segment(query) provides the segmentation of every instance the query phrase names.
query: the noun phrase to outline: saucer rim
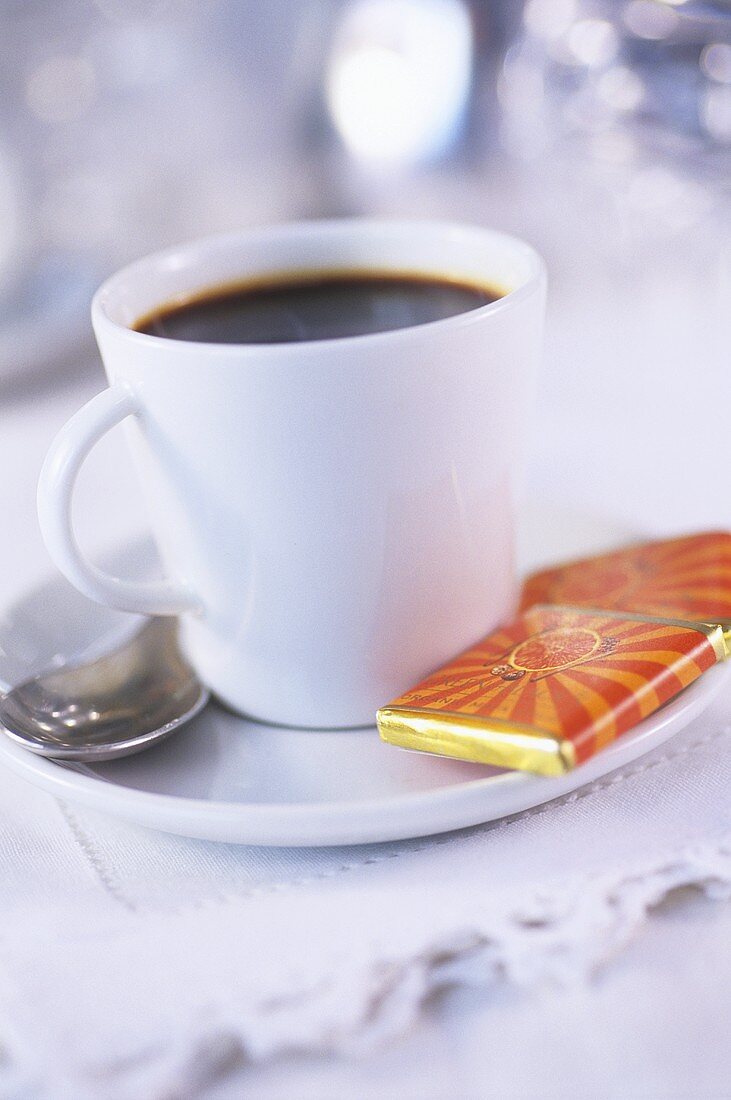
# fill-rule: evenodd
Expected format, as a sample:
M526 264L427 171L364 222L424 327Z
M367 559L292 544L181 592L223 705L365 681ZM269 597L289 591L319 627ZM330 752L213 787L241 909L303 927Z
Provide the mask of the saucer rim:
M268 846L329 846L402 840L449 831L512 816L569 794L642 757L681 730L711 704L731 672L731 663L717 665L662 708L595 757L565 775L550 778L508 771L476 779L467 779L428 790L376 798L314 802L247 803L201 799L122 786L103 776L89 774L90 768L42 758L23 749L6 737L0 740L0 758L15 774L52 794L135 823L199 839ZM506 808L502 795L520 792L519 804Z

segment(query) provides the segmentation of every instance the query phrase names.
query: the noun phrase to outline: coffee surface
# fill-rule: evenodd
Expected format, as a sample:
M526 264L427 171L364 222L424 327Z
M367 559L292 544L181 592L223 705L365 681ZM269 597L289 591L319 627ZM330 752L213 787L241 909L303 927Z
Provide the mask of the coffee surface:
M422 275L367 273L317 274L303 279L234 286L206 292L185 302L164 306L138 321L135 330L156 336L194 342L237 344L285 343L337 338L389 331L443 319L475 309L498 299L503 293L477 285Z

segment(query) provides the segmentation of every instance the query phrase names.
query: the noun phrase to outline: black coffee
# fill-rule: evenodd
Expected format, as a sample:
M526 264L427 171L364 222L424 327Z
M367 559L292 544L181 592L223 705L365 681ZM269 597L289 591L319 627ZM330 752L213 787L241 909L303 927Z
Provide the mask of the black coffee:
M316 274L295 280L245 284L209 291L182 303L165 306L140 319L135 326L137 331L166 338L205 343L284 343L336 338L388 331L442 319L469 311L494 301L502 296L502 292L473 284L419 275L363 272Z

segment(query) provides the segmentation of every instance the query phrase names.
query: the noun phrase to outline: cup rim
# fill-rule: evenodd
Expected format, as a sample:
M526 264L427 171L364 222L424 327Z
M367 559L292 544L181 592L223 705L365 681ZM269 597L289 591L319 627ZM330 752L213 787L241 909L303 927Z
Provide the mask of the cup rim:
M122 334L136 346L173 350L183 355L192 349L225 358L250 354L271 358L290 357L295 349L298 357L337 347L345 351L353 345L362 348L412 339L415 333L436 335L478 324L490 316L505 312L545 287L547 278L545 262L534 247L517 236L485 226L438 219L402 219L354 217L348 218L300 220L207 235L156 251L126 265L104 281L92 297L91 314L95 332L108 328ZM140 332L112 317L108 311L109 300L124 283L150 268L167 269L193 265L195 255L212 248L235 244L244 240L265 240L301 237L311 233L338 234L349 230L364 233L370 229L398 233L419 231L460 237L478 235L513 249L528 266L530 274L520 284L492 302L449 317L377 332L293 342L265 343L225 343L183 340ZM296 263L290 270L297 271Z

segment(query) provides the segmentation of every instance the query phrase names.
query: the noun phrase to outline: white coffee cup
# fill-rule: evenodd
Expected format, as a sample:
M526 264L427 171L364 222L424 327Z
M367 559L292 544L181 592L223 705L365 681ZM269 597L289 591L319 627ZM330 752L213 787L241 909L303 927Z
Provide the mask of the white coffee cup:
M256 718L301 727L345 727L372 723L377 709L511 614L515 601L514 524L516 494L529 443L530 409L543 320L546 273L536 252L520 240L486 229L434 222L345 220L293 224L208 238L143 258L109 279L93 298L92 319L110 385L67 422L50 449L39 483L39 516L47 547L59 568L80 591L103 604L135 612L181 616L181 644L203 681L229 706ZM134 322L159 306L218 285L270 273L348 269L429 273L501 288L506 294L492 304L443 320L370 335L297 343L242 345L185 342L137 333ZM106 575L85 559L74 537L70 513L74 480L89 450L111 427L128 418L129 442L167 577L165 582L141 584Z

